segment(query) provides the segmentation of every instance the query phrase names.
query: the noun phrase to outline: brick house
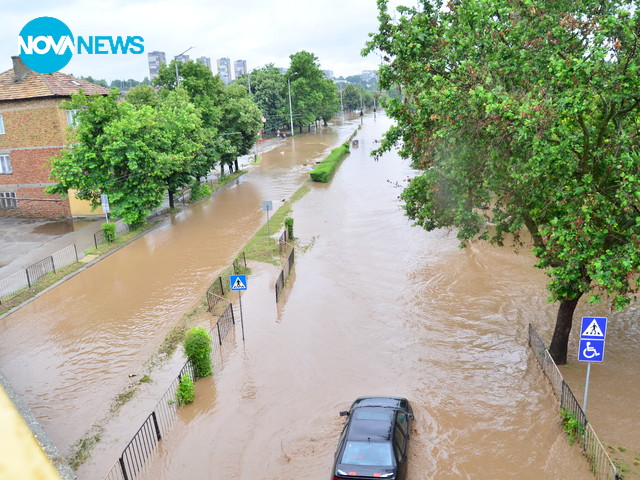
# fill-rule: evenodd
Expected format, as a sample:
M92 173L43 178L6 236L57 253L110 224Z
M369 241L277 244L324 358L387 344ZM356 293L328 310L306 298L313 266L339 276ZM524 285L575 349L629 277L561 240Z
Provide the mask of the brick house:
M66 143L67 129L72 121L72 114L60 108L62 102L81 89L88 95L105 95L109 93L108 89L59 72L48 74L37 73L26 67L19 57L13 56L13 68L0 74L0 217L31 217L48 218L69 217L74 214L74 208L82 209L82 205L73 207L69 199L63 199L59 196L46 194L44 188L53 184L49 176L49 159L57 155Z

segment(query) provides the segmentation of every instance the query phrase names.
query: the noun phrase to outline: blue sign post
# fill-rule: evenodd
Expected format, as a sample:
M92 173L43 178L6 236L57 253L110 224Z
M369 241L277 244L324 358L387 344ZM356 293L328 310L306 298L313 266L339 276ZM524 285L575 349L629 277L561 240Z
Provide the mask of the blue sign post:
M582 317L581 332L579 345L578 360L589 362L587 369L585 391L583 406L583 410L586 415L586 410L589 382L591 362L602 362L604 359L605 341L607 326L607 317Z
M244 330L243 315L241 299L241 291L247 290L247 284L246 275L230 275L229 279L230 281L230 289L233 291L238 291L241 320L242 338L244 342L245 339Z

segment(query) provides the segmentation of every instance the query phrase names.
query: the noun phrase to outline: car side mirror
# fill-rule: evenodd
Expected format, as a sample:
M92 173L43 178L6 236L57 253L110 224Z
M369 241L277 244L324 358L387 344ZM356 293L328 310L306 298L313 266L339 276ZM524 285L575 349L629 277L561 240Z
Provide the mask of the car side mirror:
M342 411L338 414L341 416L349 416L349 411Z

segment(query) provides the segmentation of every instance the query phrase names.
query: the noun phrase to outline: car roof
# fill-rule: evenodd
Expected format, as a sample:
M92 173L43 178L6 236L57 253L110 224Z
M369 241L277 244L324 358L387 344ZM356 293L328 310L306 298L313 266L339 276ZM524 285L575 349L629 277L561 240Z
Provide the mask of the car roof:
M350 441L390 441L392 435L394 424L395 410L384 407L371 407L365 406L352 410L350 417L350 424L347 439Z

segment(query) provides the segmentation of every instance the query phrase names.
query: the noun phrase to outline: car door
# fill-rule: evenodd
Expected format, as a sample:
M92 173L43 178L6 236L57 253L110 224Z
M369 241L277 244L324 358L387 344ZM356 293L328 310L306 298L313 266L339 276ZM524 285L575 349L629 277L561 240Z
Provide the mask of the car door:
M394 451L398 467L397 480L402 480L405 478L407 469L407 450L409 427L409 419L405 412L397 412L396 414L394 432Z

